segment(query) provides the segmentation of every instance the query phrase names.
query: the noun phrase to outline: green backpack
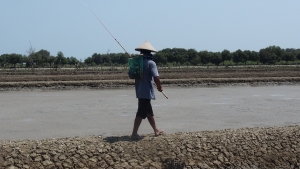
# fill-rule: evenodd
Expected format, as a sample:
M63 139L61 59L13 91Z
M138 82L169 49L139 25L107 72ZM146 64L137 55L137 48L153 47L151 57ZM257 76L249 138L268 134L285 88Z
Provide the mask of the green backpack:
M133 79L141 79L143 75L143 56L136 56L138 57L129 58L128 61L129 67L129 71L128 73L130 78Z

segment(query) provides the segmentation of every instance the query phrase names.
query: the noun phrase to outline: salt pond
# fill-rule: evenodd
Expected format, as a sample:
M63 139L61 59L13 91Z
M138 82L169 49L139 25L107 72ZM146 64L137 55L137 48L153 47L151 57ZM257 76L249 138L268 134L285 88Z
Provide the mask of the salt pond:
M75 90L53 91L0 91L0 140L37 139L97 135L110 136L130 135L132 130L135 114L137 107L137 100L133 88L129 89L103 90ZM275 126L300 125L300 86L297 85L293 86L260 86L256 87L244 86L239 86L202 88L164 88L165 93L170 97L167 100L161 93L156 92L157 99L152 101L153 108L158 128L162 129L167 133L199 131L247 127L264 127ZM139 134L148 134L153 132L148 122L143 121L139 130Z

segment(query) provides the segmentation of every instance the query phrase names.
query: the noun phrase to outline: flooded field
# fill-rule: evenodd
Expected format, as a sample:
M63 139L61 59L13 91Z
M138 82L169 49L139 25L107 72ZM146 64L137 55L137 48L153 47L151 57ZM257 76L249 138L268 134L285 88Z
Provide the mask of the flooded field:
M132 130L135 114L137 107L137 100L135 97L134 89L104 90L64 90L44 91L40 90L28 91L0 91L0 140L37 139L96 135L112 136L130 135ZM286 86L266 86L252 87L248 86L230 87L215 87L207 88L203 87L195 88L180 88L172 87L164 88L164 92L170 97L167 100L161 93L156 92L157 99L152 101L154 112L158 127L162 129L168 134L179 132L188 132L208 130L249 127L260 127L300 125L300 118L299 114L300 106L300 85L288 85ZM148 134L153 132L147 120L143 121L139 130L139 134Z

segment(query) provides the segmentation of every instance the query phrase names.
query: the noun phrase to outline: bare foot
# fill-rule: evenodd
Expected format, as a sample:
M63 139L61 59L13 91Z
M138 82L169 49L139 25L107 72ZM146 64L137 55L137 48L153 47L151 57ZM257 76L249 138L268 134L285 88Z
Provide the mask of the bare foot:
M155 136L159 136L159 135L163 134L163 130L161 130L157 129L155 133Z
M131 139L137 140L142 139L145 137L138 135L131 135Z

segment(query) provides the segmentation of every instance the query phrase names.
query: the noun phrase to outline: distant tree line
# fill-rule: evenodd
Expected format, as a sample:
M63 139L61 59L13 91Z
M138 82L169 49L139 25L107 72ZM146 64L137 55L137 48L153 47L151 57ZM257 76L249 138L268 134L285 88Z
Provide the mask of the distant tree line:
M26 55L16 54L15 53L9 54L2 54L0 57L0 65L5 68L8 67L12 67L16 68L18 64L18 67L37 68L43 68L48 67L52 68L63 67L66 65L71 65L78 66L81 62L74 57L65 57L63 53L62 52L58 52L56 56L51 56L49 51L43 49L37 52L34 52L34 50L30 49L29 53L26 57Z
M109 66L113 64L114 65L124 65L128 63L128 58L129 58L128 54L124 53L117 53L103 54L99 54L95 53L90 57L86 58L84 61L84 63L91 66L100 65Z
M161 50L154 54L154 59L158 65L180 66L183 65L190 66L213 65L250 65L248 64L256 65L265 64L269 65L280 64L300 64L300 49L289 48L283 49L278 46L269 46L269 47L256 51L245 50L243 51L239 49L232 52L225 49L221 52L197 51L193 49L175 48L168 48ZM42 67L49 67L54 68L67 66L73 66L77 67L86 65L91 66L109 66L114 65L118 66L122 65L123 66L127 64L129 56L125 53L115 53L101 54L95 53L91 56L86 58L83 62L78 60L74 57L65 57L62 52L58 52L56 56L51 56L49 51L43 49L37 52L30 48L28 55L14 54L16 53L8 54L2 54L0 57L0 65L5 68L8 67L25 67L29 68Z
M246 50L243 51L239 49L233 52L225 49L221 52L199 51L199 52L194 49L174 48L167 48L159 51L153 55L155 62L159 65L172 65L176 66L185 65L189 66L212 65L246 65L250 64L254 65L267 64L271 65L278 64L300 64L300 49L296 49L292 48L282 49L277 46L269 46L269 47L262 49L258 52L254 51ZM95 53L91 56L84 60L84 63L88 65L118 64L121 65L127 64L128 57L125 53L109 54L99 54Z
M292 49L294 48L282 49L277 46L272 46L262 49L258 52L254 51L246 50L243 51L239 49L233 52L225 49L221 52L197 51L193 49L189 49L187 50L182 48L164 49L156 53L155 59L158 64L166 64L171 63L179 65L191 65L195 66L200 65L244 65L251 64L255 65L262 64L270 64L268 65L277 64L300 64L300 49Z

